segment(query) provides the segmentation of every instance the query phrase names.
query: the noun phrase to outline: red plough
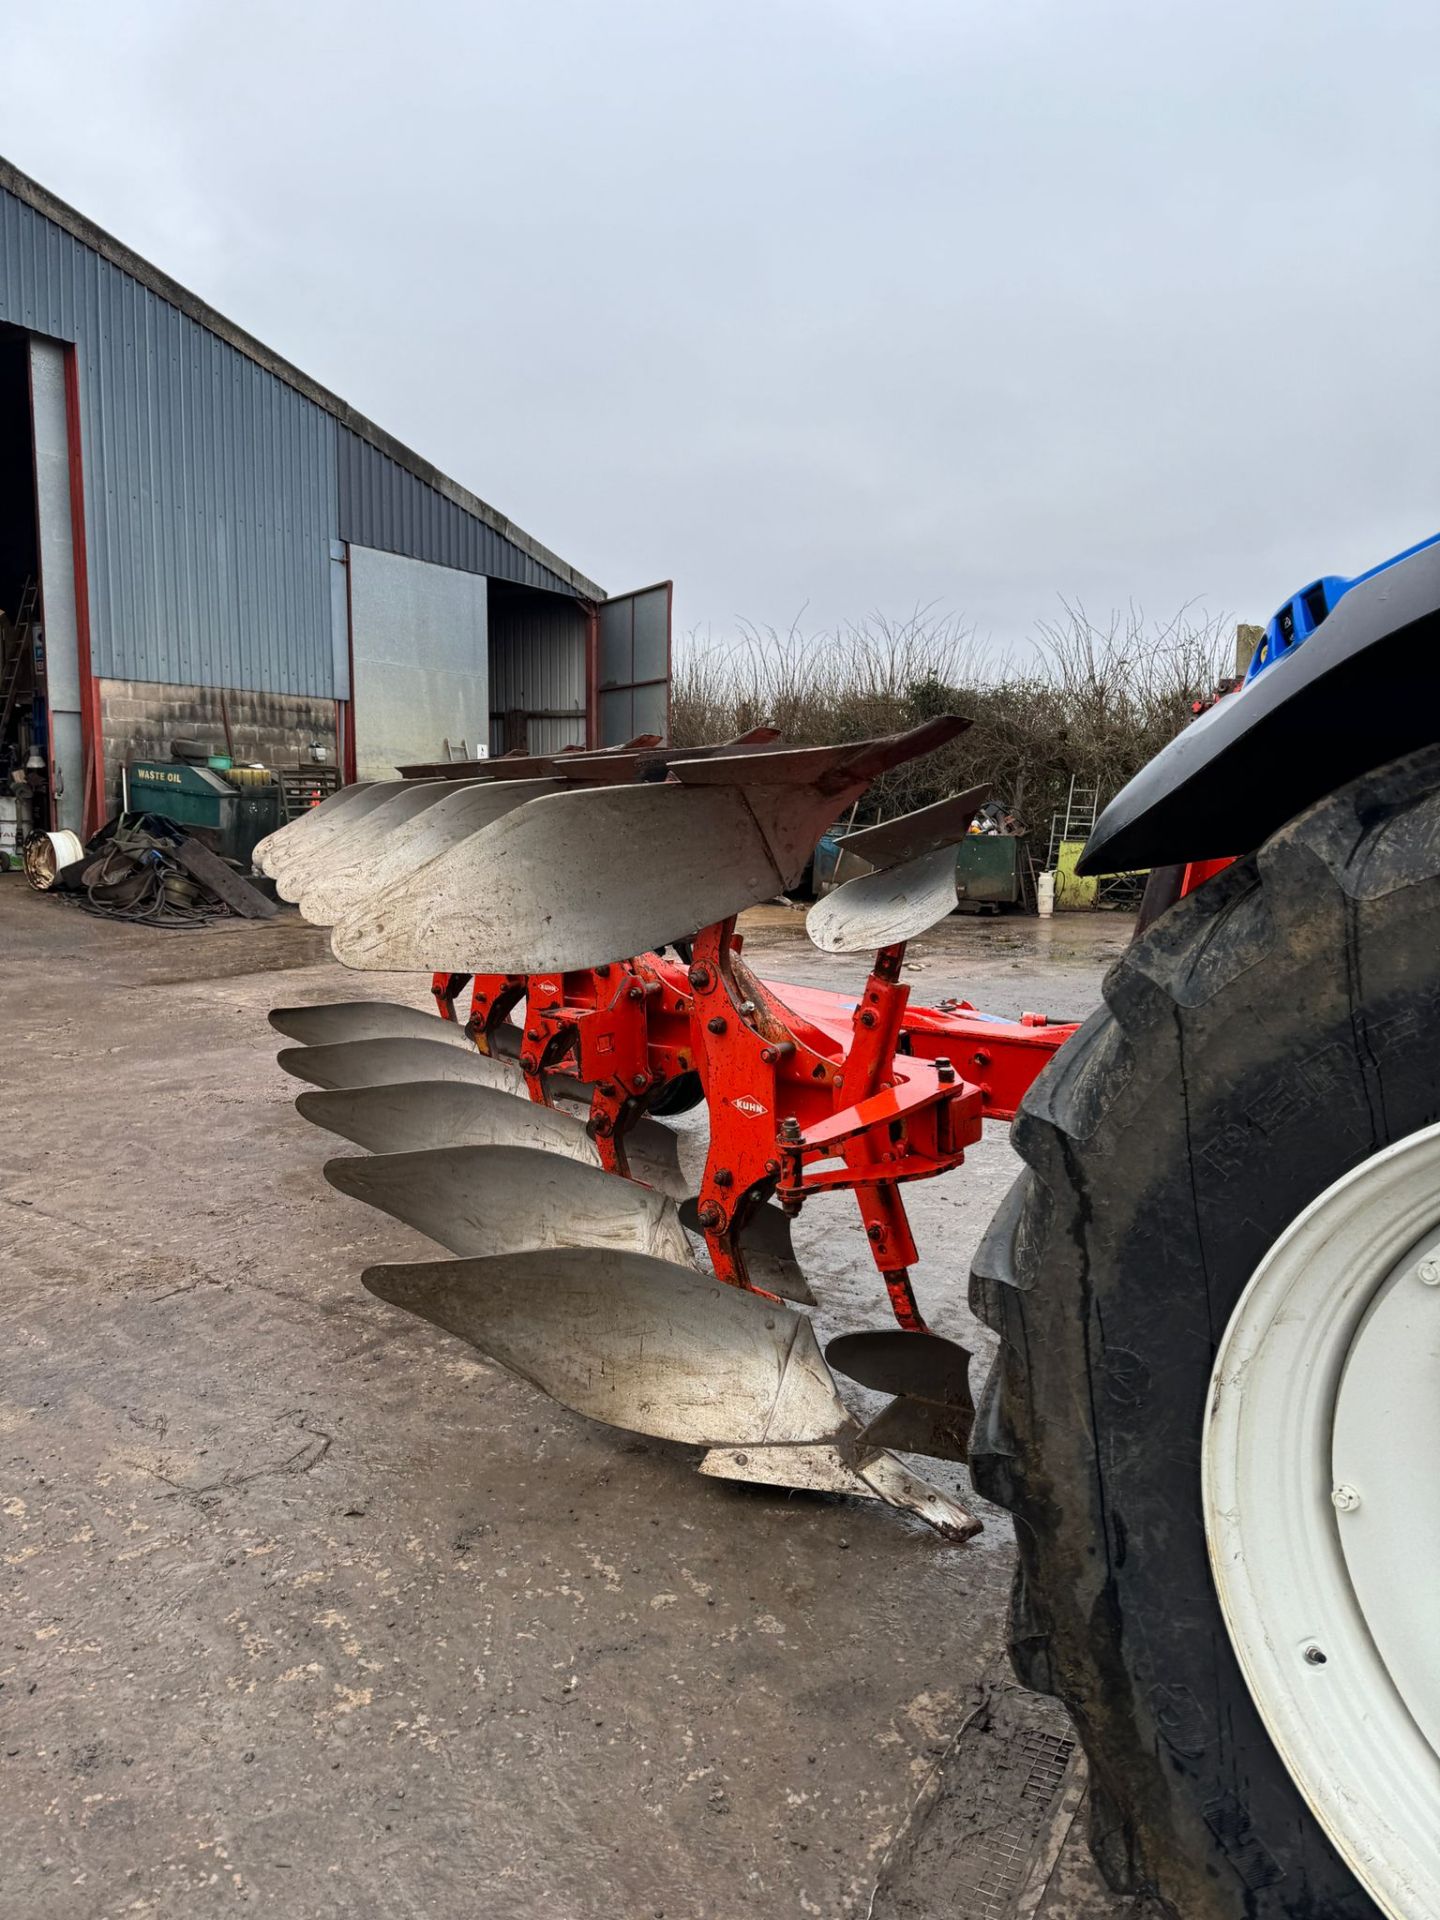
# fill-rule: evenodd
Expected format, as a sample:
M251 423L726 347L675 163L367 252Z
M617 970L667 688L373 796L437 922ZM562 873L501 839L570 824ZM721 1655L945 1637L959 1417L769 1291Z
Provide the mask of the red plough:
M271 1022L297 1042L281 1063L326 1091L301 1096L301 1112L376 1156L330 1163L332 1183L418 1227L457 1258L366 1272L370 1290L464 1337L568 1406L621 1426L706 1447L706 1473L877 1495L961 1539L979 1528L971 1515L895 1457L895 1451L964 1460L972 1415L966 1351L928 1329L910 1272L918 1259L902 1189L958 1167L988 1121L1008 1121L1028 1085L1073 1029L1032 1014L996 1021L963 1004L916 1008L901 977L907 942L955 908L955 850L986 791L980 788L845 839L866 870L811 909L807 928L823 951L872 954L858 997L761 980L746 965L737 914L795 882L819 833L882 771L950 740L966 723L944 719L910 734L835 748L785 749L767 735L684 755L639 749L462 769L467 780L401 781L338 800L256 850L281 889L316 920L340 913L332 944L350 964L389 968L448 962L431 985L444 1025L383 1001L276 1011ZM789 1222L814 1195L853 1191L894 1324L839 1336L822 1357L804 1307L815 1302L790 1246ZM703 1102L709 1128L703 1172L692 1191L665 1118ZM863 1419L839 1395L830 1368L890 1398L878 1417Z
M814 1193L852 1189L899 1325L924 1330L908 1272L918 1257L898 1187L959 1167L986 1120L1009 1121L1026 1088L1073 1028L1027 1013L1019 1023L986 1018L967 1006L943 1010L910 1006L910 990L900 979L905 947L898 943L878 952L859 998L758 979L742 958L743 938L731 918L696 935L689 962L655 954L558 977L434 975L432 989L442 1018L460 1022L483 1054L517 1060L531 1100L553 1105L556 1076L592 1087L588 1125L604 1167L627 1178L626 1129L645 1110L674 1111L691 1083L706 1101L711 1135L695 1212L716 1276L735 1285L752 1284L739 1231L771 1198L793 1216ZM459 1010L469 986L468 1014Z

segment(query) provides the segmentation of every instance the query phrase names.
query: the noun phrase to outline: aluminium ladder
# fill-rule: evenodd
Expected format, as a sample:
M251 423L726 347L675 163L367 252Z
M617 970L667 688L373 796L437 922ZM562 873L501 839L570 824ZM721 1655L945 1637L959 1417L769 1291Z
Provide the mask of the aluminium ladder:
M31 643L31 629L38 604L38 582L32 575L24 582L14 627L15 645L13 653L0 665L0 742L7 738L22 671Z

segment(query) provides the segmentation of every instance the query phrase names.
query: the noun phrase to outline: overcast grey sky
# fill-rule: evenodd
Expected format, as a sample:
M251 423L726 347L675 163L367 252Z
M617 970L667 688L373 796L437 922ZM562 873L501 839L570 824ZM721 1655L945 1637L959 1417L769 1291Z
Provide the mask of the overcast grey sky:
M1187 600L1255 619L1316 572L1357 570L1440 526L1440 11L1431 0L1130 0L727 0L569 0L412 6L14 1L0 12L1 147L9 158L491 502L612 591L674 575L677 626L729 631L737 621L820 624L933 602L1010 643L1070 594L1097 611L1135 600L1157 615Z

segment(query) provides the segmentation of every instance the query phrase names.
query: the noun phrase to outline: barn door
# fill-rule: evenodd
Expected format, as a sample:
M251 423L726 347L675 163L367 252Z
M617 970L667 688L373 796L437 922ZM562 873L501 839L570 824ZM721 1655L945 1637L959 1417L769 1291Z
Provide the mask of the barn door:
M76 585L75 542L77 519L73 486L71 427L67 412L65 349L60 343L35 337L30 340L30 377L45 690L48 710L51 807L54 825L82 835L99 825L99 804L87 810L87 794L92 790L95 743L86 739L86 691L88 659L82 659Z
M667 582L607 599L598 607L598 735L597 746L613 746L646 732L668 737L670 714L672 582Z

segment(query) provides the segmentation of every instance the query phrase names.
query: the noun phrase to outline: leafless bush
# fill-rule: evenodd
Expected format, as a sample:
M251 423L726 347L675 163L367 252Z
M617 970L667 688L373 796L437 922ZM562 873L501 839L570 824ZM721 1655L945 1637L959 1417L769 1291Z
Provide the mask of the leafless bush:
M868 811L887 817L983 780L1043 840L1053 813L1063 810L1072 775L1106 799L1189 720L1194 700L1207 696L1232 663L1228 623L1182 610L1166 623L1147 622L1136 609L1098 625L1079 604L1063 603L1060 617L1040 624L1024 660L983 647L963 623L922 610L897 623L877 618L820 635L745 625L728 644L688 637L677 651L672 726L677 745L722 740L760 724L773 725L796 744L847 740L906 728L946 711L970 717L971 729L944 752L884 777Z

